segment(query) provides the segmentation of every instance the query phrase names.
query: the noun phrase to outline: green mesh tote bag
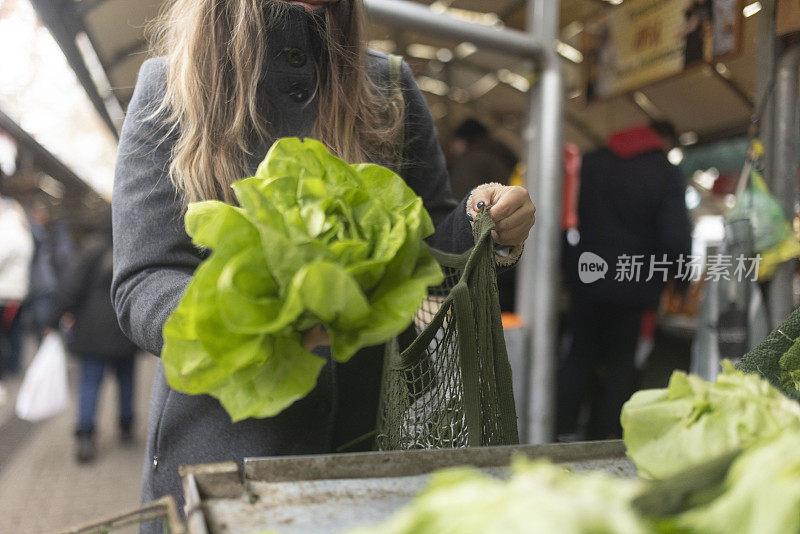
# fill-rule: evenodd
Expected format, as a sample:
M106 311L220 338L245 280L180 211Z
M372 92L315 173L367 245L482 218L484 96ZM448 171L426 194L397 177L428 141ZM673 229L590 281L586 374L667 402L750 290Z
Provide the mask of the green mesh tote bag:
M506 350L500 314L495 270L494 249L491 232L494 227L487 208L476 217L474 228L475 246L464 254L456 255L431 250L445 273L445 281L439 286L431 288L410 329L387 344L386 348L376 444L379 450L447 448L518 444L518 434L510 367Z

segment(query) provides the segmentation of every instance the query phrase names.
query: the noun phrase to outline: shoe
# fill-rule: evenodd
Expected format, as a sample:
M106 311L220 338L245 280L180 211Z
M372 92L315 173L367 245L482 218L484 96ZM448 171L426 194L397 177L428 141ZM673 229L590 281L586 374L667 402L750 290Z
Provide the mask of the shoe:
M79 463L88 463L95 459L96 449L94 441L93 432L91 431L79 431L76 432L77 440L77 447L76 458Z
M4 405L6 403L7 399L7 393L6 389L3 385L1 381L0 384L0 406Z
M135 442L135 438L133 433L131 424L120 424L120 434L119 439L121 444L126 446L131 445Z

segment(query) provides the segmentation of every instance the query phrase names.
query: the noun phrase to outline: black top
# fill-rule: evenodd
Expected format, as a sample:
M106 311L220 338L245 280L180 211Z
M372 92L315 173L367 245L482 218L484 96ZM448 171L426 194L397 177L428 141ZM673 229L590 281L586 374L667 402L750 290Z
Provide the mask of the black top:
M110 235L91 238L77 256L74 264L66 276L57 293L55 305L48 323L50 327L56 328L61 317L66 313L74 314L75 321L66 338L68 349L77 356L98 359L108 359L132 357L138 349L122 332L118 324L110 296L113 264Z
M685 203L685 182L678 168L670 163L662 150L653 150L628 158L619 157L606 147L586 155L582 163L579 208L580 244L576 247L568 247L567 273L574 293L578 296L617 305L653 307L657 306L663 285L657 270L651 282L644 281L648 278L651 255L661 260L664 253L669 261L675 262L681 254L689 255L691 250L691 230ZM584 284L578 278L578 259L583 252L591 252L598 255L608 263L606 278ZM640 281L615 281L616 267L621 255L644 256Z

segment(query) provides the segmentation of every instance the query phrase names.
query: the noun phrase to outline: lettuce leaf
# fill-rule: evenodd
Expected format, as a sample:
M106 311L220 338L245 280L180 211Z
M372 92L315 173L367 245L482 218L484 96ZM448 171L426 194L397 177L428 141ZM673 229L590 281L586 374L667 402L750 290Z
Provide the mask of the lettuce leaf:
M672 521L678 531L696 534L779 534L800 532L800 432L793 430L767 440L761 440L743 452L732 464L722 485L714 491L714 498L708 500L706 495L696 495L697 499L707 501L678 516Z
M326 360L304 349L301 333L320 321L325 326L332 342L332 357L345 363L362 347L380 344L407 329L430 286L441 283L444 276L423 240L435 230L421 199L394 172L374 164L351 165L332 155L320 142L289 137L276 141L254 175L232 185L239 207L212 200L190 204L185 219L186 230L196 246L212 251L198 268L180 303L165 323L162 357L169 385L182 393L215 395L235 421L250 417L272 417L311 391Z
M714 383L679 371L674 372L666 389L646 390L635 393L623 407L621 418L623 437L628 454L644 477L663 479L687 469L749 445L760 439L775 436L786 430L800 429L800 404L788 398L759 376L736 370L730 362L724 361L722 372Z
M383 524L357 530L351 534L509 534L534 532L568 534L642 534L654 532L648 521L634 510L630 503L644 485L643 481L615 478L604 473L572 473L562 467L543 461L533 462L519 459L514 462L510 479L505 482L473 468L452 468L433 473L430 485L409 504Z

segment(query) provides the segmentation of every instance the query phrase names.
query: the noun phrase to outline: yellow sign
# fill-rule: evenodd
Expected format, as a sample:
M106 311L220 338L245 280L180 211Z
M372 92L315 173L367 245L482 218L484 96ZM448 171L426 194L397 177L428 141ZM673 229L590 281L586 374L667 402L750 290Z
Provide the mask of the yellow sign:
M611 75L614 92L623 92L646 84L652 81L680 72L684 65L684 8L687 0L634 0L625 3L618 8L612 19L612 30L616 56Z
M587 66L589 98L610 96L630 91L680 72L688 65L708 60L737 51L741 24L740 0L627 0L604 17L587 24L584 45Z

